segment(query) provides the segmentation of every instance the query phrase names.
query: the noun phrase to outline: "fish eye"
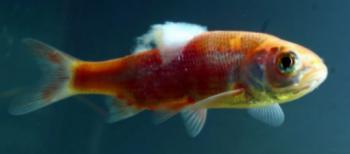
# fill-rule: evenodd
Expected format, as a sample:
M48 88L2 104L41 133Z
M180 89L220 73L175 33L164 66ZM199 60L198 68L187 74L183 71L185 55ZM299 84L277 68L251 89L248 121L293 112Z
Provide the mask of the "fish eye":
M278 59L277 61L278 67L280 72L284 74L288 74L292 73L295 69L296 57L295 53L294 53L290 51L289 52L281 54Z

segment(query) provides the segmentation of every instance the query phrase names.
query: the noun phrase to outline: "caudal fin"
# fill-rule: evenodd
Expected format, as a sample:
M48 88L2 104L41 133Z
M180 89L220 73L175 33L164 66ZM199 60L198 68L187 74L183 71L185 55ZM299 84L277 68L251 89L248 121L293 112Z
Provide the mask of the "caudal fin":
M44 79L42 79L38 86L31 91L27 91L23 96L19 95L10 107L9 112L14 115L19 115L31 112L51 104L65 98L73 95L73 91L69 87L69 81L72 76L72 66L76 59L46 44L42 42L36 40L30 39L26 39L22 41L27 47L31 48L31 50L37 57L40 66L44 72Z

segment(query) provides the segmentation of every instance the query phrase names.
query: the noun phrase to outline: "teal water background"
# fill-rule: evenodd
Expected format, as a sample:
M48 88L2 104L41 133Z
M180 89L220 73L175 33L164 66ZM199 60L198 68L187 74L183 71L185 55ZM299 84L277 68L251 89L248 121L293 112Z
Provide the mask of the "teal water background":
M21 116L10 116L6 109L14 96L0 98L0 154L7 154L172 154L198 153L203 154L345 154L350 153L350 120L349 83L350 1L344 0L327 1L323 0L209 0L198 1L178 0L130 0L124 1L114 0L50 0L46 1L32 0L1 0L0 5L0 90L6 93L27 92L22 89L37 83L42 75L33 57L21 44L21 39L29 37L37 39L52 45L76 57L86 60L101 60L123 56L129 54L135 43L135 38L147 31L150 25L167 21L181 21L205 25L211 30L237 30L264 31L301 44L312 49L324 59L330 70L328 79L319 89L297 101L282 105L286 115L286 120L283 126L276 128L269 127L249 117L245 110L210 110L205 128L197 138L190 138L186 133L181 119L176 117L161 125L155 126L152 122L152 114L147 112L117 124L106 124L104 115L96 110L104 107L104 98L100 96L87 96L83 102L81 98L70 98L36 112Z

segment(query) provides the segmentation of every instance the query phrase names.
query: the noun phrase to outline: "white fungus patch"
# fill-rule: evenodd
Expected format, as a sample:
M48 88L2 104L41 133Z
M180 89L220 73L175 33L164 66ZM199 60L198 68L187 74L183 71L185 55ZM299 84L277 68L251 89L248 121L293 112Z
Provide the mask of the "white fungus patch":
M161 54L162 59L165 63L171 60L177 56L181 51L184 46L194 37L202 33L207 31L206 27L199 25L181 22L167 22L163 24L158 24L152 25L149 31L145 34L137 38L137 44L135 48L134 53L146 51L155 48L159 49Z

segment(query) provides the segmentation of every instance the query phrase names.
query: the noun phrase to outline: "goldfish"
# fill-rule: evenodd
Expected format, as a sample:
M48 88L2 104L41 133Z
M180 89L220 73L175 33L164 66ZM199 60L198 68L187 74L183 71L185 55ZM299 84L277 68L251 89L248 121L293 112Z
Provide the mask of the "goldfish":
M310 49L269 34L263 33L243 31L222 31L216 30L208 31L206 27L194 24L178 22L165 22L167 23L153 25L148 32L137 38L137 43L133 53L123 57L101 61L87 61L78 59L42 42L32 39L27 39L23 41L38 58L42 67L46 70L45 74L46 78L32 91L14 101L9 108L9 112L14 115L20 115L31 112L72 96L79 95L97 94L106 96L106 104L108 108L108 116L107 121L111 123L120 121L134 116L143 111L154 111L156 116L155 121L160 124L179 113L184 121L186 130L190 136L195 137L201 132L206 121L208 109L246 109L249 115L262 122L272 126L280 126L284 122L285 116L280 104L293 101L311 92L322 84L327 76L327 67L321 58Z

